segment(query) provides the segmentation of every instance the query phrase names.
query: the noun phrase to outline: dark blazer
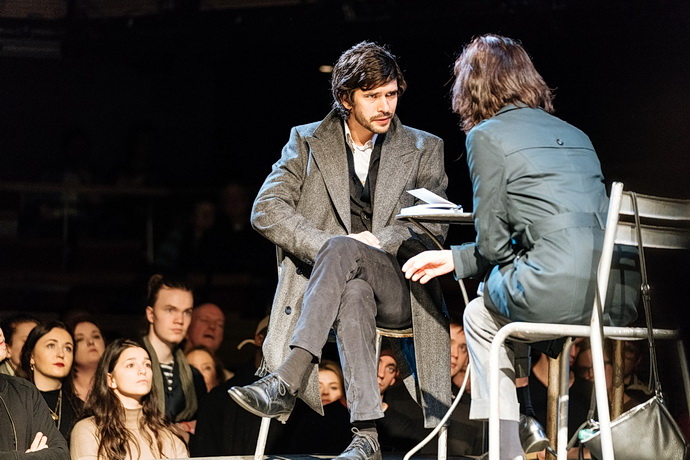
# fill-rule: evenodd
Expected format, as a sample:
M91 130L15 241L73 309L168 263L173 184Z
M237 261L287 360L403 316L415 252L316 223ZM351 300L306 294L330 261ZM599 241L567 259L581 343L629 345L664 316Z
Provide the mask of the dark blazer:
M6 459L69 460L69 452L66 441L56 426L50 415L48 407L34 385L23 379L0 374L0 426L4 427L6 421L10 424L9 428L0 430L0 459ZM29 453L25 452L31 445L37 432L41 432L48 438L48 448L35 452Z
M323 121L293 128L288 142L259 192L252 209L252 224L257 231L284 250L288 256L281 262L281 271L271 313L268 333L264 345L264 371L274 371L289 353L288 344L299 315L310 268L318 251L330 237L349 234L351 227L350 198L348 167L342 120L332 111ZM396 116L383 142L373 205L372 231L385 251L397 256L414 240L423 248L433 247L427 236L420 235L414 225L395 219L401 208L413 205L418 201L407 190L424 187L444 197L447 179L444 169L443 142L439 137L402 125ZM427 425L436 425L451 400L450 380L432 377L449 374L449 336L447 320L439 308L441 296L438 284L428 289L412 282L411 290L416 362ZM307 385L297 394L316 411L322 413L318 384L317 370L315 365ZM429 225L430 230L442 240L448 228L440 225ZM407 379L408 388L415 388L412 379Z

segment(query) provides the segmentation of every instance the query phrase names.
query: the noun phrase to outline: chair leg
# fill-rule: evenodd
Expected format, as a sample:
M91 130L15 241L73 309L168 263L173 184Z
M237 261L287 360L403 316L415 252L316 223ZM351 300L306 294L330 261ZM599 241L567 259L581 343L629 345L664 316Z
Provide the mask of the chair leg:
M380 357L380 356L382 344L382 336L377 329L376 338L376 342L375 351L377 360L377 364Z
M677 341L678 355L680 361L679 365L680 365L681 374L683 379L683 383L685 394L688 413L690 414L690 373L688 367L688 363L684 345L684 344L682 339Z
M561 378L560 369L563 353L561 353L560 357L555 359L549 357L547 397L547 408L546 433L551 447L555 449L559 446L558 442L559 420L559 405L560 387L559 383ZM548 451L546 453L546 460L555 460L555 455Z
M447 425L443 425L440 429L438 436L438 460L447 460L447 440L448 434L447 429Z
M501 349L504 345L505 341L512 332L512 323L505 326L498 331L491 345L490 352L489 370L490 404L489 429L489 460L499 460L500 452L500 390L499 386L500 378L500 365L499 367Z
M569 439L568 428L569 390L570 368L569 362L570 352L573 343L573 339L569 337L565 343L559 358L560 364L560 382L558 402L558 416L557 439L556 444L558 460L563 460L567 459L567 447Z
M603 333L599 315L593 314L592 331L590 336L594 376L594 381L597 407L600 429L602 456L602 460L614 460L614 455L611 428L611 423L607 390L603 349Z
M271 419L267 417L263 417L261 420L261 423L254 456L254 460L262 460L263 458Z

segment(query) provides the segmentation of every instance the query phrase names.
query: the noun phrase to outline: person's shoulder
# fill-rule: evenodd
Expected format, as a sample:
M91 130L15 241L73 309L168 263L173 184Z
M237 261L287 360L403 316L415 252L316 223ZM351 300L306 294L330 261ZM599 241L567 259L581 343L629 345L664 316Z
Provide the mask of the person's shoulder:
M4 382L4 384L0 383L0 389L4 389L5 385L12 388L16 391L22 393L31 393L38 394L38 391L34 384L23 378L4 374L0 374L0 382Z
M77 435L82 434L91 433L95 433L97 427L94 416L90 416L82 419L75 423L71 431L71 437L74 439Z
M400 123L396 131L400 133L405 136L407 136L419 141L424 142L438 142L443 140L440 137L426 131L406 125Z
M96 425L95 418L94 416L91 416L83 418L74 424L73 430L79 427L82 429L87 427L94 426Z
M298 133L302 137L307 137L325 133L331 133L343 123L343 120L339 117L335 111L331 111L321 120L299 125L293 127L293 130Z

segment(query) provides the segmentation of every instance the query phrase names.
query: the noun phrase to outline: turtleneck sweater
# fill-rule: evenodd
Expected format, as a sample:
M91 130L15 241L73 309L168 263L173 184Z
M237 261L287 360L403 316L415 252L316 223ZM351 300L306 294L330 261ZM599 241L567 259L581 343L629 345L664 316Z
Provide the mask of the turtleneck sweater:
M138 447L130 441L130 456L125 457L125 460L150 460L162 458L176 459L181 458L188 458L188 452L184 442L168 430L157 433L162 442L163 455L158 455L156 446L150 446L142 435L139 423L143 413L140 409L125 409L125 427L133 436ZM100 440L99 430L95 423L93 415L78 422L74 427L71 434L70 454L72 460L99 460L98 451ZM155 443L156 436L152 435Z

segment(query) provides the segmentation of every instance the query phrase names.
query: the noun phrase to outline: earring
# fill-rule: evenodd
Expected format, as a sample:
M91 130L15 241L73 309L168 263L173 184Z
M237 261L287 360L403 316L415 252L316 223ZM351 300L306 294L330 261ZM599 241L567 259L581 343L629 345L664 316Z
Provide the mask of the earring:
M30 368L31 372L34 372L34 365L32 364L31 363Z

